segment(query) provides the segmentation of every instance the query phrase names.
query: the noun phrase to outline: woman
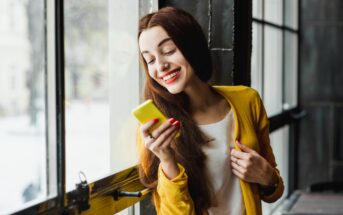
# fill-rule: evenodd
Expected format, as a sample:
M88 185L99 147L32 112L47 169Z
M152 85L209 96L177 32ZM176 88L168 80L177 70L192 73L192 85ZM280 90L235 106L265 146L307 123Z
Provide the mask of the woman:
M147 130L159 119L153 119L140 127L139 143L140 157L140 174L143 184L153 189L153 196L157 214L261 214L261 199L267 202L274 202L282 195L284 187L283 182L276 167L275 159L269 141L269 123L261 100L257 92L250 88L242 86L223 86L211 87L206 82L210 79L212 72L212 63L206 40L200 26L192 16L182 10L170 7L161 9L157 12L146 15L140 21L138 40L142 63L144 67L146 78L144 95L146 99L152 99L166 115L172 117L151 133ZM182 132L180 137L175 137L178 131Z

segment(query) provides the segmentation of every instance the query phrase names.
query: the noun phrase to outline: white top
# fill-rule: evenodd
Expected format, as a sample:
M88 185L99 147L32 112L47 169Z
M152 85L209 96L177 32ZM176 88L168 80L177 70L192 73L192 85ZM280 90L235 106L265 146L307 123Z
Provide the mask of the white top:
M199 127L209 139L209 144L203 147L204 152L207 157L206 164L207 173L214 192L213 193L214 202L217 204L207 210L210 215L234 215L245 214L245 210L240 185L239 178L234 175L231 170L230 159L230 148L227 146L234 147L234 121L233 112L230 110L228 114L220 121L215 123L203 125L198 125Z

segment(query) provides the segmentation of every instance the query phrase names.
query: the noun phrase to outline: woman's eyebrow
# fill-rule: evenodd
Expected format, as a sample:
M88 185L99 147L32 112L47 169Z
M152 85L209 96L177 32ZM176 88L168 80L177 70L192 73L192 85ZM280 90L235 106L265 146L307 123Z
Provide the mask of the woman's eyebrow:
M162 40L158 45L158 47L162 46L164 43L171 40L171 38L166 38Z
M171 38L167 37L169 38L166 38L162 40L158 43L158 47L162 46L163 44L171 40ZM149 53L149 51L145 51L147 50L141 52L142 54L147 53Z

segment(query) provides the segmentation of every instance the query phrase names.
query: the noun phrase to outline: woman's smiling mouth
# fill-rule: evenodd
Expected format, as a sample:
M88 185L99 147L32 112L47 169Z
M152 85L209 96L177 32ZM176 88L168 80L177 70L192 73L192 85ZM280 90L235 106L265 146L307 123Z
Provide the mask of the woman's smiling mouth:
M169 84L173 82L178 79L178 78L180 75L180 69L178 69L180 68L176 69L165 74L160 78L163 79L166 84Z

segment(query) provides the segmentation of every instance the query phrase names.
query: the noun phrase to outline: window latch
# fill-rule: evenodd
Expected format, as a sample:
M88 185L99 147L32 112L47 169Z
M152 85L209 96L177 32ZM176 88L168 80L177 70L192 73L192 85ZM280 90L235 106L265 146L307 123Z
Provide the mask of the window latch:
M144 189L140 191L132 192L122 191L118 188L114 190L111 195L115 201L119 200L119 198L124 197L134 197L139 198L144 195L149 194L147 193L151 192L151 189L149 188Z
M298 112L291 112L291 117L296 120L298 120L306 116L307 114L306 110L302 110Z
M76 184L76 189L73 191L72 192L70 198L68 198L68 206L69 204L73 205L77 205L79 213L83 211L88 210L90 207L89 201L90 197L90 189L88 184L86 178L85 174L81 171L79 173L80 183Z

